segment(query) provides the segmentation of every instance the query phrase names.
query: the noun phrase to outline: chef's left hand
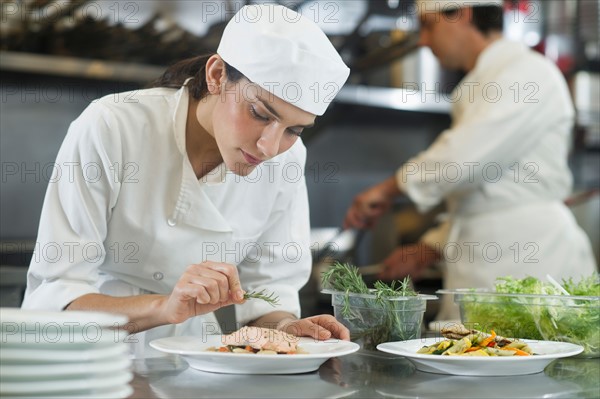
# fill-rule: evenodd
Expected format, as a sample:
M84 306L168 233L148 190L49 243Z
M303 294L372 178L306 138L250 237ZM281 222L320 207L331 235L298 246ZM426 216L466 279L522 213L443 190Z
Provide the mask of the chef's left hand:
M311 337L315 339L322 340L333 338L349 341L350 339L350 332L345 326L336 320L334 316L323 314L295 320L287 319L280 322L276 328L282 331L301 337Z

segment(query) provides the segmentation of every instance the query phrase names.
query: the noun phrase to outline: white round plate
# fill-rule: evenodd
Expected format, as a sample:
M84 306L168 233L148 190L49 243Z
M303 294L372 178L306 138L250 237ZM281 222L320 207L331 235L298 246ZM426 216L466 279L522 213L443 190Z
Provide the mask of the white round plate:
M210 347L217 347L222 346L221 335L210 335L205 337L193 337L185 336L162 338L150 342L150 346L162 352L182 355L192 368L210 372L234 374L292 374L310 372L318 369L320 365L330 358L342 356L355 352L359 349L359 345L350 341L335 340L319 341L309 338L299 338L298 346L309 353L305 354L283 355L258 355L217 352L206 351Z
M129 349L127 344L123 343L119 343L111 346L103 346L80 350L64 350L38 349L34 347L12 348L3 348L0 352L0 362L4 365L15 364L61 363L68 362L76 362L80 363L102 359L107 359L115 357L125 357Z
M63 395L59 398L64 399L70 398L87 399L123 399L128 397L133 394L134 390L129 384L118 387L113 387L105 389L100 389L92 391L93 392L79 394L75 393L71 395Z
M135 390L128 384L122 384L124 385L100 389L75 391L57 394L58 393L35 393L37 394L29 393L27 394L26 398L63 399L124 399L129 397ZM25 397L20 395L13 398L23 399Z
M78 350L112 345L121 342L125 342L128 332L122 329L116 330L92 327L87 329L73 330L72 331L51 329L41 330L34 332L22 331L13 332L3 331L1 333L0 342L3 348L17 348L32 347L41 349L68 350Z
M555 359L577 355L583 351L583 347L571 343L544 341L525 340L536 355L531 356L489 357L445 356L419 354L415 352L422 347L441 342L444 338L425 338L405 341L382 343L377 346L377 350L406 357L421 371L442 374L478 376L502 376L531 374L542 372L547 365Z
M16 381L26 379L66 378L97 374L114 373L114 372L127 370L131 365L131 359L122 357L112 359L94 362L74 363L48 364L22 364L18 365L14 364L0 364L0 373L3 381Z
M8 328L21 328L30 331L34 328L53 328L56 326L66 330L70 330L89 327L90 325L102 327L113 327L127 323L128 319L126 316L122 315L103 312L83 311L51 311L33 310L14 308L0 308L0 316L2 331Z
M132 380L133 374L128 371L119 371L119 372L100 375L94 375L89 378L80 377L72 379L62 379L58 378L53 380L41 381L33 379L28 381L12 381L10 382L0 381L0 392L1 396L14 395L41 394L43 393L56 394L60 392L89 391L97 389L106 389L111 388L115 389L122 386Z

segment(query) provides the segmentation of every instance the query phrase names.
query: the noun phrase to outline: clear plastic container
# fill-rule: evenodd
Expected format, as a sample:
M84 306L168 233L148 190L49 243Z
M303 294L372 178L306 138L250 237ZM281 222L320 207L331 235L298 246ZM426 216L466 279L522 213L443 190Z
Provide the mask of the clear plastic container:
M462 322L468 327L486 331L494 330L498 334L506 337L568 342L584 346L584 352L578 357L600 357L600 296L583 296L516 294L497 293L484 289L458 289L456 290L440 290L435 293L454 295L454 301L459 305Z
M321 292L332 295L332 304L336 319L348 328L351 334L351 340L357 342L363 349L375 350L378 344L386 342L399 341L420 338L422 323L427 301L437 299L434 295L425 295L384 298L378 301L375 295L348 293L326 289Z

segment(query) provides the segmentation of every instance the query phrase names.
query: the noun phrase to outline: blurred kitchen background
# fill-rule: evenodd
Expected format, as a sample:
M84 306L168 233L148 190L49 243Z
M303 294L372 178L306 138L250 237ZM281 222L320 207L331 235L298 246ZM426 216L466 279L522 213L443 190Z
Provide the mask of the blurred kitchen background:
M55 157L69 125L92 100L108 94L140 88L161 74L164 67L182 58L215 51L224 25L241 6L255 1L59 0L1 0L0 42L1 100L0 107L0 153L2 169L0 191L0 306L19 306L25 282L25 274L35 243L39 214ZM354 194L386 177L411 156L426 148L450 122L447 96L462 76L442 69L428 49L415 48L418 26L413 0L328 0L324 1L280 1L318 23L352 68L351 78L326 115L302 136L309 150L306 174L310 198L314 251L322 263L334 258L351 261L360 266L379 263L397 244L415 242L420 234L439 221L442 208L421 216L407 200L396 204L389 217L365 235L344 234L323 254L323 244L335 236ZM506 0L505 5L505 35L538 50L556 63L569 83L577 110L577 125L573 133L571 163L576 189L569 205L593 243L597 258L600 245L600 202L597 189L600 185L600 9L598 0ZM315 265L315 277L303 291L304 313L332 310L317 293L319 265ZM440 274L434 270L415 286L426 294L440 288Z

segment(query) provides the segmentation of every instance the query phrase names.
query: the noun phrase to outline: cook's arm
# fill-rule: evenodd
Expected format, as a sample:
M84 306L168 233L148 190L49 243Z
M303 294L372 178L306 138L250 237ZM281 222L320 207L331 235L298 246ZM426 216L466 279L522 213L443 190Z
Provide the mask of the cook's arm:
M126 297L115 297L107 295L91 293L78 297L65 308L68 310L101 311L105 312L122 314L128 317L129 323L123 327L127 329L129 333L135 333L147 330L154 327L162 325L169 324L168 318L162 311L167 296L163 295L141 295Z
M200 264L189 265L182 275L169 295L142 295L126 297L115 297L99 294L88 294L74 300L66 309L73 310L97 310L123 314L129 317L129 322L126 327L130 333L134 333L167 324L177 324L195 316L212 312L224 306L243 302L243 294L237 270L233 265L215 262L207 261Z
M104 243L107 233L107 222L110 218L121 188L121 175L112 166L123 165L121 140L111 113L100 101L89 106L71 125L57 156L53 178L48 185L41 216L36 248L28 273L28 283L22 308L56 310L94 310L125 314L139 330L166 323L157 311L165 297L157 295L146 295L118 298L100 294L97 285L101 278L98 268L104 261L106 254ZM101 248L97 258L86 257L83 248ZM92 179L84 173L90 165L94 165L99 174ZM48 248L58 248L56 257L48 256Z
M61 310L76 299L85 295L100 293L96 285L102 279L98 269L104 261L106 254L104 243L107 233L107 221L111 216L121 188L121 175L110 167L114 165L122 165L120 136L114 129L115 123L110 112L100 103L93 103L71 124L57 156L53 177L48 185L41 214L36 246L28 272L28 282L22 307L32 309ZM94 165L99 174L90 180L84 173L84 166ZM95 248L99 253L93 258L87 257L84 248ZM54 248L56 256L48 256L49 248Z

